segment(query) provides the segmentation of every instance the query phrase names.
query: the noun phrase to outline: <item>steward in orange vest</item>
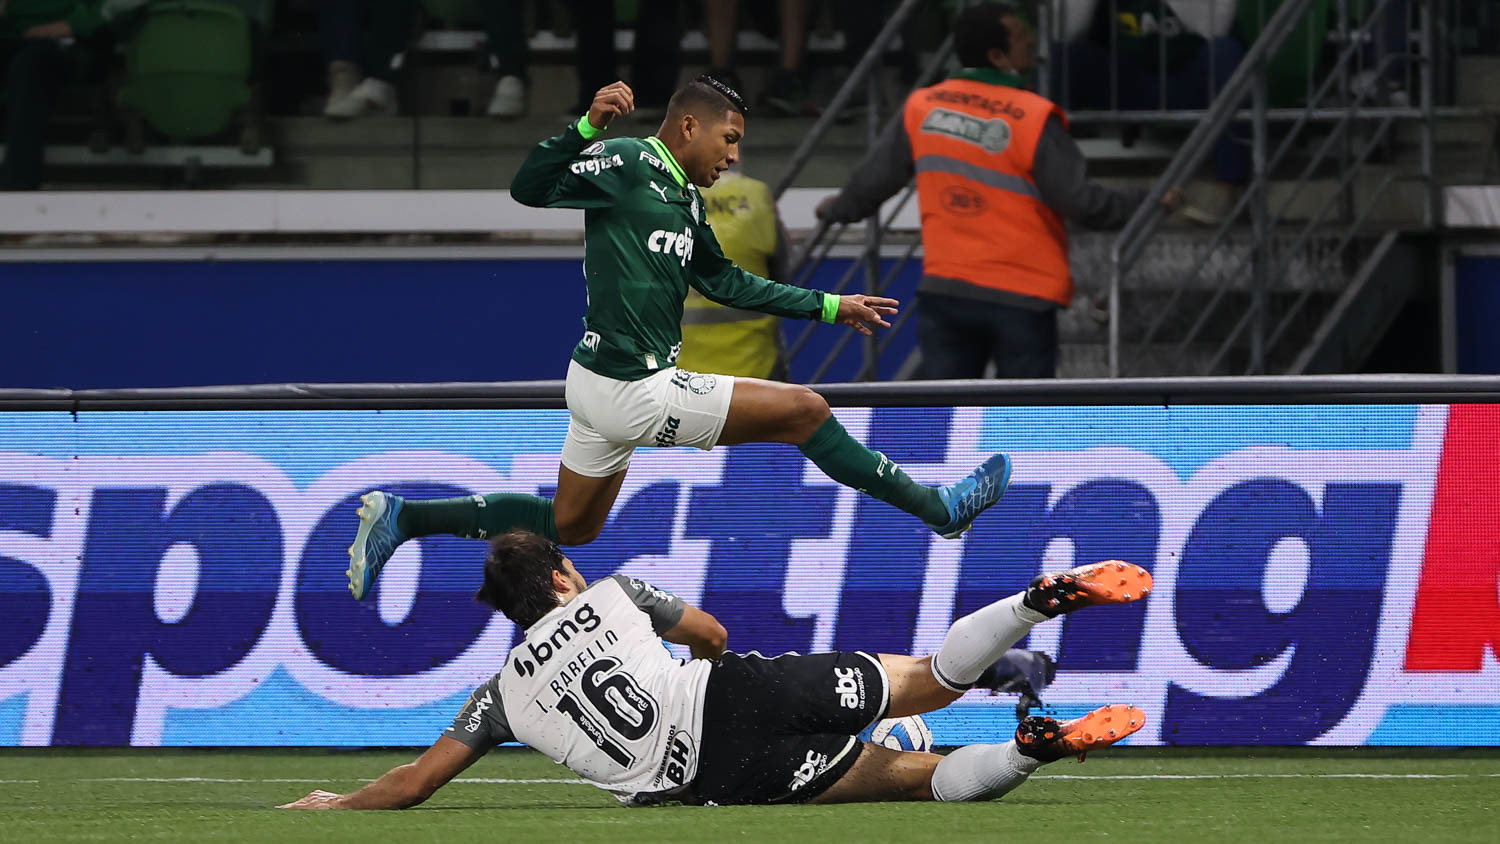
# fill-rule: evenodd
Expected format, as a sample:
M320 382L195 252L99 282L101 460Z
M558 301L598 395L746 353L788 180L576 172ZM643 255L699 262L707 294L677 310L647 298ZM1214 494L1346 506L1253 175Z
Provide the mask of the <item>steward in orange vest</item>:
M852 222L868 217L916 176L922 224L924 274L918 289L918 330L925 378L978 378L992 359L999 377L1053 377L1057 360L1056 308L1069 306L1073 292L1065 219L1096 230L1122 227L1145 198L1145 191L1118 191L1086 180L1086 160L1067 130L1066 114L1053 102L1023 89L1022 73L1034 68L1035 34L1009 5L984 2L962 10L955 25L955 46L964 68L945 82L913 92L905 103L903 124L881 138L855 170L846 188L819 206L818 215L832 222Z

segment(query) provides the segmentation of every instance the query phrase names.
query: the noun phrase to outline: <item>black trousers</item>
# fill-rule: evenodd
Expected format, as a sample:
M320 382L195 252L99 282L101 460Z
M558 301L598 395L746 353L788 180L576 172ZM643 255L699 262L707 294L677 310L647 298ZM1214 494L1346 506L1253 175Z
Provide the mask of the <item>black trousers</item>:
M631 70L628 81L634 92L637 106L664 107L675 90L682 65L681 52L682 24L679 0L640 0ZM614 2L588 2L584 0L571 0L570 6L578 39L577 64L580 103L587 106L599 89L618 80L618 61L614 41L615 19Z
M44 143L51 111L62 84L70 74L71 66L58 42L50 39L28 39L0 43L0 64L5 70L6 102L5 157L0 169L0 190L37 190L42 180Z
M1056 309L1037 311L967 298L922 292L917 295L918 340L922 356L922 377L929 379L982 379L988 361L995 361L997 378L1055 378L1058 339Z

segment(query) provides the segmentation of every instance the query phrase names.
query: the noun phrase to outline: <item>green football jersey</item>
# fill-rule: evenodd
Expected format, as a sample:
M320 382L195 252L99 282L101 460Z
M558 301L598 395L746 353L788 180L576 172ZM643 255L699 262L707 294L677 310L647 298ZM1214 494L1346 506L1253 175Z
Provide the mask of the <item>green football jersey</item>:
M787 317L818 319L824 315L824 292L777 283L737 268L723 253L706 221L703 199L664 145L656 137L587 141L575 123L560 135L544 140L530 154L512 180L511 196L527 206L577 208L585 210L585 275L588 297L584 334L571 356L581 365L601 375L619 380L637 380L674 365L681 347L683 303L690 286L717 303Z

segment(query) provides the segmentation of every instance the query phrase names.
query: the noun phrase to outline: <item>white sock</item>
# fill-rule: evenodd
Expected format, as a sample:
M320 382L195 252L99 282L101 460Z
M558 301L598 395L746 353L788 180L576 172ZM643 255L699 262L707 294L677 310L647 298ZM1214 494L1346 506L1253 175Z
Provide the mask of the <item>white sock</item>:
M1036 624L1048 620L1046 616L1022 604L1024 593L1017 593L978 610L956 621L949 630L941 647L932 660L932 671L938 683L953 692L963 692L970 688L980 675Z
M936 767L930 783L935 800L947 802L986 800L998 798L1019 786L1044 763L1020 753L1013 740L1003 745L971 745L959 748L946 756Z

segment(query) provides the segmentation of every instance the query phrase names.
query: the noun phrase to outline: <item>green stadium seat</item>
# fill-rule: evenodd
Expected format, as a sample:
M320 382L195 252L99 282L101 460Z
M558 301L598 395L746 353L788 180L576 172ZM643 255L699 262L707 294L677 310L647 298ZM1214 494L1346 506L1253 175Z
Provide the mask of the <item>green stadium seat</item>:
M175 141L195 140L218 134L228 127L236 112L250 103L251 25L244 10L236 4L206 0L171 0L150 5L126 51L127 82L121 93L121 104L140 112L151 127Z
M482 24L483 16L480 0L421 0L421 6L430 15L451 27L476 26Z

